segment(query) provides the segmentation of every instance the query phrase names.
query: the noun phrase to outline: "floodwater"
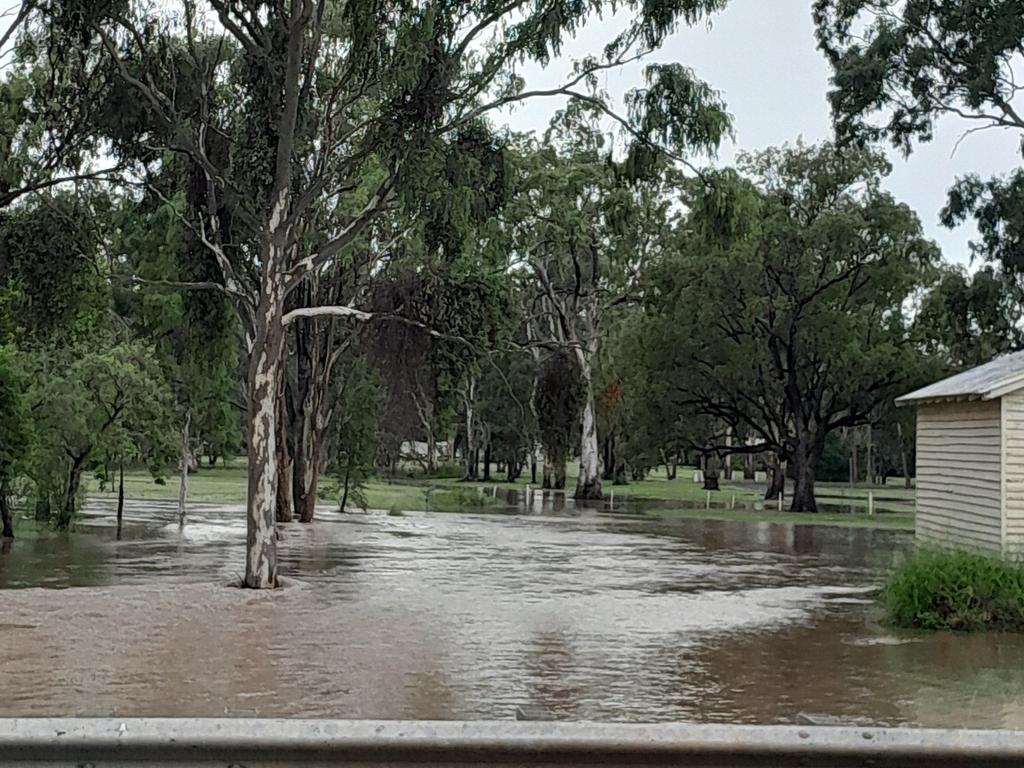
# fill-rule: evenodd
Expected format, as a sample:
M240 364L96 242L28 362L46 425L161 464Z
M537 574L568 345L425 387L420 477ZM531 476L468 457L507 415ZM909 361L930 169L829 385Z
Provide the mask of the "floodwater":
M244 521L239 507L195 505L185 528L178 528L172 504L129 503L123 539L116 541L110 505L92 503L75 534L20 539L0 554L0 715L243 716L512 720L517 707L533 718L633 721L794 722L801 712L876 723L960 727L1024 727L1024 640L1016 636L895 633L882 627L868 593L912 544L909 534L890 531L689 520L661 521L638 514L575 510L570 503L532 506L528 514L322 514L314 526L288 525L279 548L290 585L272 595L228 588L243 564Z

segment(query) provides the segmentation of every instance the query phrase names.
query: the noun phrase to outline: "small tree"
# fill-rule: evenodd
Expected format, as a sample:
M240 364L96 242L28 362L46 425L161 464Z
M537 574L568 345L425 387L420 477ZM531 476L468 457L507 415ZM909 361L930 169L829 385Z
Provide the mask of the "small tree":
M105 467L113 461L144 459L154 468L165 466L174 454L175 434L171 419L171 392L151 351L137 343L119 343L111 346L70 348L54 351L40 351L24 358L34 378L26 396L35 416L41 452L32 474L41 500L47 509L57 508L51 520L59 528L67 528L73 521L80 504L83 474L92 466Z

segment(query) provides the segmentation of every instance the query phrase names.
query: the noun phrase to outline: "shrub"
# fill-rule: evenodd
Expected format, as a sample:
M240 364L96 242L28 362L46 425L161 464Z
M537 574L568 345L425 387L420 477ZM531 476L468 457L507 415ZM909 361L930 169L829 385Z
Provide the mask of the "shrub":
M969 552L931 551L926 550L902 565L892 574L881 596L889 618L895 626L933 630L977 631L986 630L1024 631L1024 567L987 555Z

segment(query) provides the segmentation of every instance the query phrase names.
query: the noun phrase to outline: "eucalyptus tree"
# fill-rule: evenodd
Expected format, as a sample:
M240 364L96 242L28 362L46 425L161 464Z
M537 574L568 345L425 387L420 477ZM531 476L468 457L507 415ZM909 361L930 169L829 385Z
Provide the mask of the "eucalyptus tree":
M680 174L665 159L635 147L620 160L615 157L610 138L603 132L590 105L569 108L556 118L541 145L527 145L521 153L523 167L516 192L514 220L516 257L536 282L534 333L538 343L564 349L573 357L583 391L582 422L579 445L580 467L574 496L582 500L602 497L594 370L609 314L617 308L637 300L645 264L659 252L671 217L669 192ZM708 89L697 98L700 106L677 140L697 151L712 151L729 129L729 119L714 93Z
M55 0L37 3L29 17L38 36L66 36L110 68L110 95L158 128L147 134L145 145L187 155L198 169L206 205L190 223L218 261L220 290L236 301L246 334L249 474L246 586L268 588L278 581L273 517L277 493L278 400L286 327L301 318L314 316L363 317L350 305L285 308L290 297L308 277L326 269L361 239L379 245L393 235L379 225L382 215L399 206L415 209L431 201L423 196L402 198L446 136L479 122L496 109L534 97L558 96L589 103L611 114L612 106L588 87L595 75L655 49L680 23L694 23L722 7L726 0L635 0L614 4L629 20L598 57L584 59L558 87L531 90L516 72L524 61L552 62L567 39L606 7L601 3L468 0L432 3L333 3L326 0L293 0L288 4L187 0L156 13L149 4L67 6ZM705 94L691 73L676 65L652 64L646 68L647 85L630 98L626 115L619 117L637 146L659 145L679 149ZM323 232L313 251L299 247L317 201L338 197L351 202L350 214ZM224 230L228 220L246 235L234 237Z
M1024 347L1024 307L1015 294L1007 289L1005 276L991 265L985 265L970 274L961 266L943 268L934 284L922 299L915 323L923 347L930 356L942 362L946 370L935 371L940 375L984 363L999 355Z
M745 177L729 170L710 175L688 198L689 214L676 252L657 267L648 296L648 331L655 354L648 370L675 383L679 400L737 430L755 435L757 441L742 450L769 450L792 463L795 477L792 511L816 511L814 467L829 432L870 422L878 405L897 394L912 380L921 358L907 305L929 282L939 252L923 235L918 217L879 187L890 167L876 151L797 145L747 155L740 164Z

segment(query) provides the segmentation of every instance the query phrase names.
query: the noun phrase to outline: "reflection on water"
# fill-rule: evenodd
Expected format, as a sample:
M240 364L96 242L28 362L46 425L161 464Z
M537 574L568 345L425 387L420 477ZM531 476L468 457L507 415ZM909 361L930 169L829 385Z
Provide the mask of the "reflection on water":
M75 535L19 539L0 559L5 612L0 620L0 715L233 715L510 720L516 707L560 719L792 722L800 712L937 726L1024 727L1024 641L1014 636L920 636L892 633L877 625L868 592L911 542L909 535L889 531L684 520L666 521L552 504L535 498L519 515L341 515L325 511L316 525L287 525L281 548L284 569L296 582L277 594L255 594L222 586L237 577L243 556L244 521L239 507L197 506L183 530L176 523L172 504L130 505L122 541L115 540L111 508L93 503Z

